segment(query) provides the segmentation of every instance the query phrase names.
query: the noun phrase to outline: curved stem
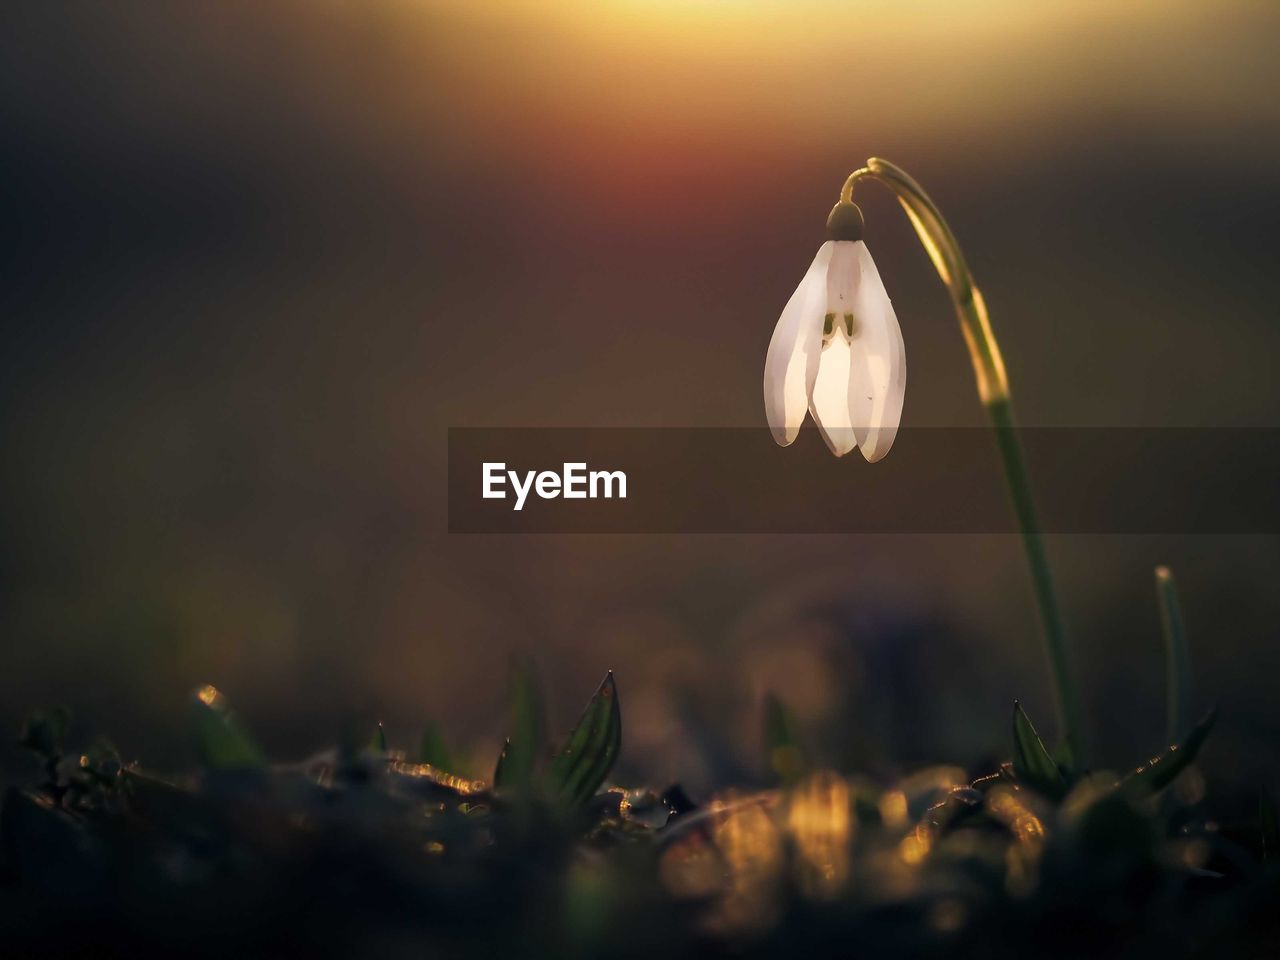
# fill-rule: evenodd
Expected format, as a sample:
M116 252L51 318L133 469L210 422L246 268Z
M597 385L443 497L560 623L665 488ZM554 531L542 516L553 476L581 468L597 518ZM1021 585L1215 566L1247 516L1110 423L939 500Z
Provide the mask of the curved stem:
M1059 732L1077 768L1087 766L1081 707L1068 652L1066 636L1014 417L1006 370L981 293L975 284L956 239L939 211L922 187L907 173L884 159L874 158L848 176L841 191L841 200L851 201L855 184L862 179L875 179L887 187L898 199L936 270L952 297L974 370L979 396L991 420L1030 570L1040 616L1054 690Z

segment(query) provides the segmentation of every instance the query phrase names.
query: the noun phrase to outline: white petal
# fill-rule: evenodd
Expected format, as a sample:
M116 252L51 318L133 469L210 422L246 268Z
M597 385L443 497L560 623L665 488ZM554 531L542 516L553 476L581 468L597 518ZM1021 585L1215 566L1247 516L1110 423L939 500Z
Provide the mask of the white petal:
M905 351L900 329L889 298L864 242L853 243L858 268L853 293L854 337L852 343L848 398L849 414L859 447L867 461L876 462L887 454L895 439L902 413L906 378Z
M819 369L810 398L810 410L824 440L831 451L837 456L844 456L857 445L851 421L848 401L851 352L850 343L838 329L822 348Z
M866 248L862 242L842 241L835 242L830 265L827 272L827 312L839 315L852 311L860 274L859 247Z
M818 364L827 292L826 272L834 244L829 241L822 245L804 277L784 308L769 344L764 372L764 396L767 419L776 442L785 446L795 441L808 405L808 398L818 373Z

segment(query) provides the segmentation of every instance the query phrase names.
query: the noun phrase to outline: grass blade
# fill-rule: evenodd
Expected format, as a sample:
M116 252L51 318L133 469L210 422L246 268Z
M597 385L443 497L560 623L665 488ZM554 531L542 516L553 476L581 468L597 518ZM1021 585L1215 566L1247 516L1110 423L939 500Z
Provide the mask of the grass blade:
M1216 721L1217 711L1212 709L1192 730L1182 744L1176 744L1131 773L1118 785L1118 789L1134 799L1141 799L1156 794L1172 783L1177 776L1193 762Z
M621 720L617 692L612 672L609 672L589 703L562 750L552 758L544 781L549 797L571 807L580 806L592 797L606 778L616 759L621 743Z
M438 725L433 721L429 721L425 728L420 742L419 753L419 761L440 770L454 771L454 760L444 740L443 735Z
M244 728L222 694L213 685L205 685L192 695L192 726L199 761L206 770L260 769L266 766L266 760L260 749Z
M1075 755L1069 741L1062 739L1055 746L1052 755L1060 771L1068 778L1076 776L1081 773L1077 766Z
M368 749L375 753L382 754L386 754L388 750L388 745L384 725L379 722L372 737L371 737Z
M1021 782L1052 799L1060 799L1067 793L1068 787L1062 773L1018 701L1015 701L1013 719L1014 754L1013 763L1015 775Z
M1191 670L1189 650L1175 581L1168 567L1160 566L1155 569L1156 590L1159 603L1166 655L1167 673L1167 718L1166 737L1169 744L1179 743L1187 734L1190 727L1190 704Z
M513 671L511 699L512 719L512 734L507 740L494 772L494 789L527 793L532 786L538 758L543 742L543 710L541 693L532 672L520 666Z
M765 758L767 771L782 785L790 785L802 778L807 768L806 758L797 731L797 725L794 715L786 705L772 693L767 693L764 700L763 713Z

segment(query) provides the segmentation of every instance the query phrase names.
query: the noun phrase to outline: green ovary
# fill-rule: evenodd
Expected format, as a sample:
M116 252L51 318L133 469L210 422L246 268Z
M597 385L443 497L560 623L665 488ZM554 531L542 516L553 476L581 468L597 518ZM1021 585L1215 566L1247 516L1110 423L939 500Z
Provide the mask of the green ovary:
M842 329L847 340L851 341L856 337L859 327L852 313L845 313L839 325ZM826 313L824 320L822 338L824 346L829 343L836 330L836 313Z

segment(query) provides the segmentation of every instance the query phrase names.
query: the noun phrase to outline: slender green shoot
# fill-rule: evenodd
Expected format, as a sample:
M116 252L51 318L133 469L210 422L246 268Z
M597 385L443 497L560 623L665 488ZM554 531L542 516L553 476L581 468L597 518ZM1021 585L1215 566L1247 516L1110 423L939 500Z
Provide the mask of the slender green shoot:
M798 733L798 725L792 712L778 697L769 692L764 699L764 742L766 767L771 777L784 786L794 784L806 773L808 764Z
M1156 794L1172 783L1180 773L1193 763L1217 720L1217 710L1213 709L1190 731L1185 740L1169 747L1162 753L1138 768L1119 783L1119 789L1133 799L1140 799Z
M418 758L421 763L427 764L439 770L456 772L455 758L451 754L445 741L439 725L433 721L428 721L425 727L420 741Z
M1068 785L1061 771L1041 739L1019 702L1015 701L1012 726L1014 747L1013 768L1018 780L1055 801L1061 799L1068 792Z
M263 770L267 764L265 756L220 692L210 684L194 692L190 700L192 729L197 754L202 766L209 771L244 770Z
M1190 727L1190 693L1192 681L1189 649L1175 581L1168 567L1160 566L1155 569L1156 590L1159 603L1166 655L1167 677L1167 712L1166 743L1176 743L1186 736Z
M528 793L534 784L538 762L544 748L544 723L543 700L539 686L531 670L518 665L513 669L511 696L512 732L505 744L494 773L493 781L495 789L520 794Z
M621 715L613 672L609 672L588 704L582 716L561 750L552 759L546 772L544 782L547 795L568 809L579 808L592 798L604 782L616 759L621 746Z

